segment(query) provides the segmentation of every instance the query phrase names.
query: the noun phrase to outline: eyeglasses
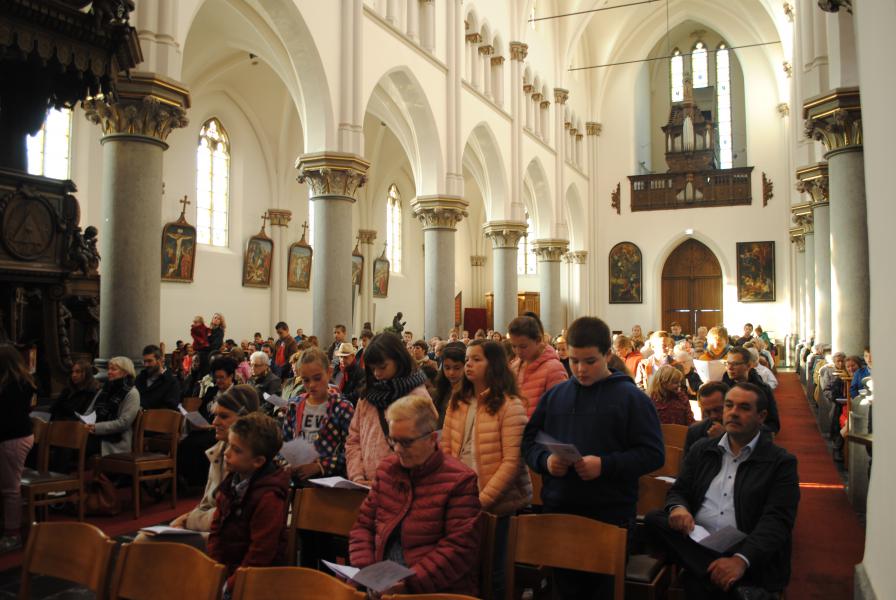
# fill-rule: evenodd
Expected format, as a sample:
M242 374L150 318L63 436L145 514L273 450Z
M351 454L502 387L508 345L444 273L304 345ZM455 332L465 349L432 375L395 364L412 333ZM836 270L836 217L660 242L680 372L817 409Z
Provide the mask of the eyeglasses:
M390 436L386 438L387 443L393 451L398 444L405 449L409 449L415 442L428 436L434 432L430 431L428 432L416 437L408 439L397 439Z
M742 366L746 364L745 362L741 361L726 361L726 366Z

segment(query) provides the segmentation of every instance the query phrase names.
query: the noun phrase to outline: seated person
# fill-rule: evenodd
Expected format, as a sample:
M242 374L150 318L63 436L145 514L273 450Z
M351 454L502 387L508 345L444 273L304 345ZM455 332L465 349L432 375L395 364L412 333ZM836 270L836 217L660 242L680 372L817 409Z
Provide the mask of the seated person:
M721 360L725 358L730 348L729 341L728 332L726 328L722 326L717 326L710 329L706 336L706 344L704 353L698 359L709 361L715 360Z
M770 368L760 363L761 356L756 348L751 345L745 345L744 347L751 353L751 367L756 370L763 382L773 390L778 386L778 380Z
M82 359L75 362L72 366L69 385L64 389L50 407L51 421L58 421L62 420L75 421L80 420L75 413L86 414L101 385L94 379L93 366L87 361Z
M207 472L205 454L215 444L216 436L213 426L203 427L187 422L185 426L186 436L181 439L178 450L178 474L188 486L205 486ZM215 354L211 363L209 377L214 384L207 388L202 396L197 412L210 423L212 423L215 403L222 395L232 388L235 382L236 363L230 358Z
M768 401L761 389L751 383L738 383L726 394L723 417L726 433L719 439L704 439L696 443L687 455L681 472L667 495L666 508L648 513L646 520L648 528L656 540L686 570L683 579L687 599L740 597L744 598L763 597L755 587L776 594L786 588L790 575L791 536L800 497L796 458L785 450L775 445L771 437L761 426L768 413ZM687 536L698 524L711 533L728 526L738 528L747 537L721 554L699 544ZM739 596L727 595L736 589Z
M819 373L819 386L821 390L820 396L824 396L827 405L832 404L836 398L842 397L843 384L839 374L846 370L846 355L842 352L836 352L831 357L830 362L823 367Z
M87 456L99 454L103 456L119 453L130 453L132 449L132 436L133 424L140 411L140 398L138 390L134 387L135 373L133 362L128 357L115 357L109 360L107 381L95 398L87 413L96 412L96 422L87 426L91 434L87 446Z
M282 380L277 375L273 373L270 367L270 357L268 353L264 351L255 351L250 358L250 363L253 375L249 383L255 387L261 402L261 410L268 415L273 415L276 408L273 404L264 400L264 393L280 396L282 389Z
M695 398L700 387L703 383L702 379L695 369L692 356L686 351L676 351L674 358L676 366L680 367L684 376L683 387L690 399Z
M778 433L781 428L777 406L773 392L765 383L752 365L753 356L748 350L742 347L734 347L728 352L726 363L726 372L723 376L722 382L731 387L736 383L750 382L762 390L768 401L768 413L763 424L764 428L774 433Z
M148 345L143 350L143 368L135 380L135 386L140 394L141 405L143 409L167 409L176 410L180 400L180 384L172 372L164 368L163 355L161 349L154 345Z
M480 538L478 520L480 505L476 473L458 460L444 453L438 445L438 414L431 400L425 397L406 396L390 404L385 415L389 428L388 441L395 451L380 463L370 492L363 504L349 538L351 565L360 568L385 560L396 561L414 571L415 575L393 587L388 593L449 593L477 595L476 576Z
M682 388L684 377L679 369L670 365L663 365L655 373L648 388L648 394L656 409L661 424L674 424L688 426L693 423L694 419L687 393Z
M634 379L637 386L645 391L649 388L650 383L656 371L662 366L672 364L673 360L670 354L673 351L674 345L672 338L666 332L661 330L652 333L649 338L648 344L653 351L651 355L641 360L638 364Z
M707 382L699 388L697 394L702 420L690 426L687 432L684 449L685 456L696 442L707 437L712 438L720 436L724 433L723 418L723 411L724 397L730 387L721 382Z
M852 377L850 385L850 398L857 398L864 387L863 383L863 379L871 376L871 371L865 362L864 358L857 356L848 356L845 362L846 368Z
M280 565L285 562L286 538L286 518L288 506L289 473L274 463L274 458L282 445L282 436L279 424L271 418L257 411L239 418L230 428L227 448L224 453L225 468L228 472L216 493L216 507L212 521L208 541L208 555L226 567L228 576L226 589L232 591L235 571L239 567L262 567Z

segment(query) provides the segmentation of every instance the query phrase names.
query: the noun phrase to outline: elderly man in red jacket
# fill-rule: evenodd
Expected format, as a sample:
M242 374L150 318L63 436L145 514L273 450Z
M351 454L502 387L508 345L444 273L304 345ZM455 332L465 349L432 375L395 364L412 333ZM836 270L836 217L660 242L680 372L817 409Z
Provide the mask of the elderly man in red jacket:
M476 473L460 461L442 452L438 445L438 414L430 399L410 395L393 403L386 412L389 429L388 443L395 451L379 464L371 491L361 508L358 519L350 534L350 562L359 569L384 560L391 560L412 569L416 573L388 592L477 594L476 580L480 535L477 524L480 508Z

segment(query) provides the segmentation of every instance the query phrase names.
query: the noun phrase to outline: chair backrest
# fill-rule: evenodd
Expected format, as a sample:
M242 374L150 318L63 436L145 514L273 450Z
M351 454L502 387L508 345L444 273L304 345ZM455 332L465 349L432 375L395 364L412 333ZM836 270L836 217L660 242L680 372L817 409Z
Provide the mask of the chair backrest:
M674 446L680 448L684 447L687 435L688 427L683 425L673 424L662 424L661 428L664 439L665 446Z
M236 571L232 600L278 600L294 593L299 597L309 600L361 600L367 598L365 594L330 575L316 570L300 567L271 567L267 568L243 567Z
M622 600L624 596L624 586L627 534L625 529L580 516L563 514L544 514L540 515L522 515L511 518L508 537L506 574L508 579L506 600L511 600L513 596L513 582L514 564L519 563L569 569L593 573L612 575L614 579L614 599Z
M435 593L433 594L399 594L385 595L381 596L381 600L480 600L471 596L457 594L441 593Z
M644 475L639 478L639 488L637 510L637 515L644 515L653 510L664 508L667 494L672 484L649 475Z
M532 484L532 491L533 489L531 505L538 506L544 505L541 496L543 484L543 480L541 475L530 468L529 473Z
M169 441L169 447L168 454L176 459L176 454L182 426L184 418L180 412L168 409L151 409L143 411L141 428L144 444L146 440L145 433L150 432L155 434L159 434Z
M296 551L297 530L307 530L347 537L357 519L360 507L367 495L367 491L330 488L302 488L295 491L292 508L292 525L288 531L287 555L291 561L295 560Z
M119 554L111 587L110 600L153 600L164 598L168 600L216 600L220 594L226 574L224 566L217 563L202 552L188 545L164 542L134 543L123 545Z
M48 471L49 455L49 451L45 443L47 431L48 431L49 423L38 417L31 416L32 430L34 438L34 445L36 448L36 466L39 471L44 472Z
M680 471L681 463L684 453L683 449L680 447L671 446L667 444L665 447L665 463L661 468L649 474L653 476L666 476L677 477Z
M40 522L32 525L23 560L21 584L19 596L20 600L32 598L30 575L45 575L73 582L89 589L96 593L97 600L102 600L106 597L105 586L111 556L115 543L111 540L97 527L84 522L62 521L64 522Z
M494 548L496 541L497 516L483 511L479 514L478 525L481 534L479 556L480 560L478 577L479 581L480 598L484 600L492 600L494 561Z
M86 448L89 436L89 431L84 423L72 421L55 421L50 423L46 437L46 446L48 450L54 447L64 448L68 449L75 450L77 454L77 472L82 476L85 468Z
M184 397L181 403L185 410L189 412L194 412L198 411L201 404L201 397Z

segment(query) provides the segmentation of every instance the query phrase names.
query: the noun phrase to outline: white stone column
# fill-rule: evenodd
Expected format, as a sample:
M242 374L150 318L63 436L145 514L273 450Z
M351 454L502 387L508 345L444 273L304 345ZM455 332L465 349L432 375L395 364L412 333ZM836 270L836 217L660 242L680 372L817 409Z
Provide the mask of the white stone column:
M568 90L561 88L554 88L554 95L555 103L554 107L555 119L555 149L556 153L555 162L554 196L551 201L553 213L551 235L566 235L565 224L565 212L566 175L565 162L567 155L566 140L569 140L568 127L564 128L565 114L565 106L569 94Z
M464 79L472 86L472 72L473 48L469 34L465 36L464 47L464 57L465 61L464 66Z
M807 100L804 104L804 116L807 120L806 135L824 143L828 162L830 205L832 350L860 355L869 343L869 327L870 297L867 208L866 207L860 95L858 88L840 88Z
M584 135L580 132L575 135L575 163L578 168L583 169L582 153L583 141Z
M478 33L471 33L466 36L466 40L471 46L470 73L469 82L472 87L478 91L482 90L481 79L482 64L478 50L481 42L481 35Z
M502 56L491 56L492 82L492 91L495 103L499 106L503 108L504 102L504 66L505 58Z
M286 320L286 292L285 277L288 261L287 251L290 244L283 234L288 231L288 227L292 214L290 210L272 208L267 211L271 225L274 248L271 266L271 284L270 305L272 324L282 320Z
M397 20L398 6L398 0L386 0L386 12L385 19L389 24L393 26L397 26L398 18Z
M538 111L536 112L541 123L540 130L541 128L541 139L547 143L549 141L550 129L550 101L544 98L537 107Z
M360 229L358 232L361 253L364 259L361 282L360 299L361 308L359 325L363 326L363 323L370 321L374 328L377 325L373 322L373 298L372 294L373 272L373 262L375 258L373 251L373 244L377 236L377 230Z
M825 162L797 169L798 191L809 193L812 199L814 237L815 281L815 337L816 343L830 344L832 339L831 334L831 250L830 227L830 210L828 196L828 168Z
M492 88L491 56L493 52L493 47L490 45L483 45L479 47L479 52L482 59L482 65L483 73L482 77L483 83L482 87L483 93L488 99L493 99Z
M803 292L804 296L803 309L803 315L804 329L807 339L814 339L815 319L815 252L814 234L811 203L802 203L791 207L794 222L801 228L804 239L804 273Z
M407 0L406 7L406 33L409 39L416 43L420 41L419 28L420 18L419 14L420 0Z
M542 122L540 118L539 108L543 94L536 92L531 95L530 105L531 104L534 117L533 120L533 128L532 130L535 136L543 139L544 136L542 128Z
M589 188L588 200L586 202L587 217L586 238L592 256L596 256L599 241L596 235L598 228L598 209L599 187L598 172L599 136L603 127L599 122L588 121L586 125L588 152L587 156L588 164L587 168ZM597 298L606 297L600 295L600 281L596 277L593 284L587 276L587 268L583 268L583 272L586 274L582 289L587 291L583 296L585 303L583 307L583 314L592 315L599 313L597 308L600 304Z
M85 100L82 105L88 120L101 126L104 134L100 141L103 151L102 213L103 217L99 238L102 259L100 287L100 345L98 365L103 367L110 357L129 356L138 367L142 366L142 348L149 343L157 344L160 339L160 314L159 227L162 221L163 153L168 147L166 140L171 130L187 126L186 110L190 105L189 91L178 82L153 73L131 71L128 78L120 79L118 86L118 100L112 103L100 98Z
M569 313L567 325L577 318L591 314L587 307L588 297L588 274L587 263L588 251L571 251L566 254L570 270L572 274L571 281Z
M523 90L525 97L525 130L534 131L533 121L534 107L532 98L533 86L530 84L523 85Z
M296 162L299 183L308 183L310 200L315 203L313 226L315 246L315 259L312 263L313 334L318 336L324 348L331 343L333 327L338 324L350 326L352 321L351 282L351 270L352 238L349 232L352 219L352 205L355 201L357 191L365 182L369 163L356 155L336 152L319 152L300 156Z
M418 0L420 3L420 18L421 24L420 43L424 50L431 53L435 50L435 15L434 0Z
M563 327L563 310L561 292L561 280L560 273L562 256L568 251L568 241L560 239L540 239L533 242L533 249L537 257L540 294L540 317L545 330L553 336L559 335Z
M797 328L797 332L800 340L807 340L805 316L805 261L804 257L805 247L805 238L801 227L793 227L789 230L794 252L795 276L796 289L794 290L795 298L794 303L798 319Z
M526 222L503 220L487 222L482 226L485 234L492 242L494 264L493 269L494 313L493 325L495 330L506 333L509 322L518 315L517 298L518 287L517 264L518 241L528 231Z
M483 280L483 272L487 257L482 255L470 255L471 273L472 301L467 304L476 307L481 307L484 303Z
M420 221L424 230L424 253L425 257L424 280L424 326L425 340L437 335L444 336L454 325L455 265L455 241L456 225L468 214L466 210L469 203L460 197L440 196L419 196L410 203L413 213Z

